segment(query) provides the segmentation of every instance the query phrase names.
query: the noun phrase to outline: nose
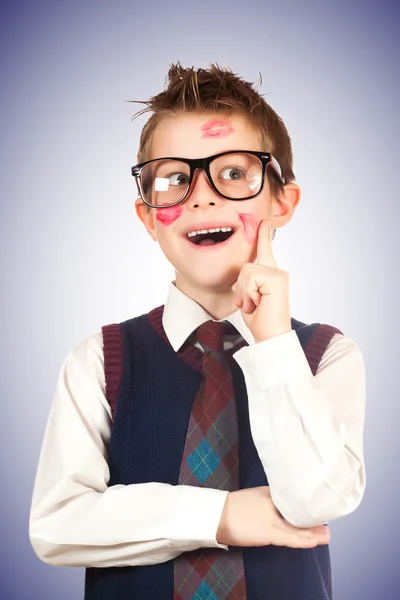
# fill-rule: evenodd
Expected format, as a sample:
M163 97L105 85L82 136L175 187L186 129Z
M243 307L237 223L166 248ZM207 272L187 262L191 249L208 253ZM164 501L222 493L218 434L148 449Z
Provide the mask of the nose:
M216 194L209 181L206 172L201 169L197 169L194 175L189 196L186 201L188 208L197 208L201 206L213 205L223 202L223 198Z

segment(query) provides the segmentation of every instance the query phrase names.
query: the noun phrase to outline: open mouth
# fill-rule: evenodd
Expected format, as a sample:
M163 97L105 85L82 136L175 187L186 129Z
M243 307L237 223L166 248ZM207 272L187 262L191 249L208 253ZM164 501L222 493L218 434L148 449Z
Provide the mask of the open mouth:
M195 245L200 246L212 246L220 244L226 241L235 234L235 230L230 227L222 228L218 230L212 230L205 232L198 232L190 233L186 235L188 241Z

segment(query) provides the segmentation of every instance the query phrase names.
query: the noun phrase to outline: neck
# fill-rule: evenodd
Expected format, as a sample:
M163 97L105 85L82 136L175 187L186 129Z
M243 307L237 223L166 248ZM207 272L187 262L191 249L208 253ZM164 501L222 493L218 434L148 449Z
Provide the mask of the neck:
M235 303L235 295L230 286L226 286L219 288L209 288L198 286L190 282L181 280L177 272L176 277L175 284L177 288L196 302L215 320L223 320L238 309Z

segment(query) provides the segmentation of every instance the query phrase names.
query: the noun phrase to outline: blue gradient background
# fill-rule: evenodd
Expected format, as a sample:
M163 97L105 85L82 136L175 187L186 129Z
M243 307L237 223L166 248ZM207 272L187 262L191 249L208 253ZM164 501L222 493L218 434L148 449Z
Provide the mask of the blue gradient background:
M180 59L184 65L206 66L211 61L221 62L253 82L263 73L262 93L287 123L293 142L297 180L304 193L293 222L278 232L273 245L278 264L290 272L292 315L300 320L334 324L359 343L365 356L368 385L366 435L367 493L355 514L331 524L335 600L392 600L400 598L399 481L398 470L399 374L399 233L399 9L395 1L266 0L185 2L181 0L138 2L123 1L65 0L21 2L1 3L0 61L1 67L1 222L2 343L1 356L2 404L1 435L1 599L69 600L83 597L83 569L53 568L38 561L28 540L28 517L38 457L58 371L68 350L106 323L127 319L162 303L173 272L156 245L148 237L134 214L135 194L128 167L135 162L139 132L146 119L129 122L136 106L123 101L146 98L161 90L169 63Z

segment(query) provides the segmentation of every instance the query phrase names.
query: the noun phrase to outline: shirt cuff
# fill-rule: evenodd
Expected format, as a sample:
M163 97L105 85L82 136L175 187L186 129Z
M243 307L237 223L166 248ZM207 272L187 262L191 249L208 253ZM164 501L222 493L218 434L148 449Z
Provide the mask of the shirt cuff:
M276 386L280 386L312 376L312 372L295 330L291 330L279 336L244 347L234 353L233 357L241 368L245 377L247 390L250 395Z
M192 486L183 485L180 499L178 503L171 531L171 541L181 547L187 544L187 551L193 550L202 547L206 547L228 549L227 545L219 544L216 539L216 536L224 506L229 492L212 488L203 488Z

